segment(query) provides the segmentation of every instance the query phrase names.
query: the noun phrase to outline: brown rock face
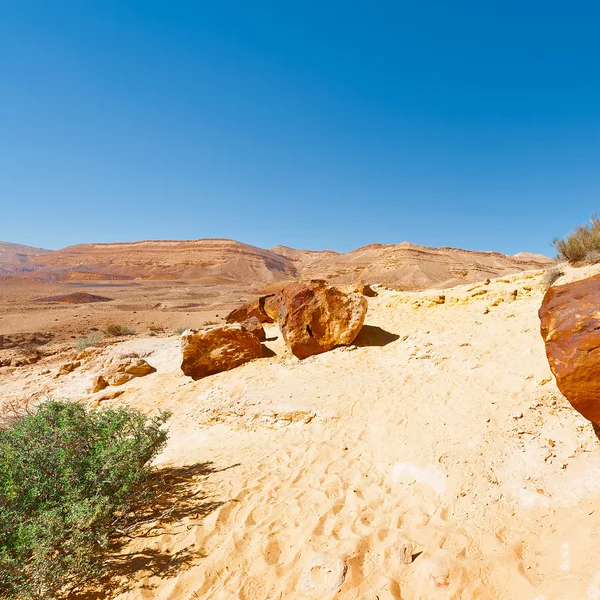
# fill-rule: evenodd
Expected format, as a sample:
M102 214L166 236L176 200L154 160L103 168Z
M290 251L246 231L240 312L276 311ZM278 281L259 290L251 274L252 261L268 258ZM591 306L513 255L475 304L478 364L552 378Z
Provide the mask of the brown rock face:
M125 383L136 377L141 377L147 375L156 371L156 369L150 365L143 359L132 353L131 355L121 356L114 357L107 362L101 377L110 385L117 386Z
M303 358L330 350L337 346L351 344L362 327L367 311L367 301L365 297L356 293L346 294L322 280L294 283L284 288L278 297L278 322L286 343L296 357Z
M242 327L246 330L254 334L261 342L266 340L266 333L264 329L262 324L257 317L252 317L246 321L242 323Z
M232 369L253 359L263 357L262 345L255 334L245 329L242 325L235 324L222 326L204 330L187 330L182 335L182 350L183 358L181 366L183 373L195 380L200 379L209 375Z
M265 312L271 320L271 322L276 322L278 317L278 312L279 300L278 302L279 294L274 294L265 297L263 308Z
M592 422L600 425L600 274L588 279L550 288L545 295L539 313L541 324L541 333L545 342L546 352L551 369L556 378L558 387L575 409Z
M255 300L244 305L234 310L226 316L226 321L228 324L235 323L243 323L254 317L258 319L260 323L273 323L274 319L265 312L265 301L272 296L261 296Z

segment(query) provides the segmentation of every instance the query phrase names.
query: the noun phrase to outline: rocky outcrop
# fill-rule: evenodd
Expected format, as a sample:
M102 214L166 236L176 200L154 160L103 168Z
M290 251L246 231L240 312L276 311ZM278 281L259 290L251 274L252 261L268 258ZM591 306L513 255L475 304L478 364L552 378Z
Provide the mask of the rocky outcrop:
M545 342L546 354L560 390L575 409L592 422L600 425L600 275L548 289L539 312L542 336Z
M263 357L262 345L255 334L247 330L240 324L233 324L202 330L188 330L183 333L181 339L183 357L181 367L184 374L195 380L214 374L232 369L253 359Z
M120 355L113 357L107 361L101 374L101 378L109 385L116 386L124 384L134 378L145 376L156 371L156 369L147 363L147 361L133 353L126 355ZM94 383L95 388L98 384L103 385L97 379Z
M356 293L347 294L321 280L289 284L278 296L278 323L286 343L296 357L303 358L330 350L337 346L351 344L363 325L367 310L367 301L365 297Z
M227 315L226 319L226 323L243 323L254 317L259 320L260 323L273 323L274 319L265 312L265 301L275 295L270 295L268 296L262 296L234 310Z
M252 317L242 323L242 327L247 331L252 333L262 342L266 340L266 333L264 329L262 324L257 317Z
M77 368L81 366L81 362L77 361L72 361L74 362L67 362L63 364L60 368L58 372L58 375L66 375L70 373Z

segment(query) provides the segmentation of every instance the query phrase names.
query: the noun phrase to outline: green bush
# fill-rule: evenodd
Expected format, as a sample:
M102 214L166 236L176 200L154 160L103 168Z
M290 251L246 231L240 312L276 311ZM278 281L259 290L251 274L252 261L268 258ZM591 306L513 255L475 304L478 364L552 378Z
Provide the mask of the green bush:
M71 584L89 581L101 574L111 534L132 516L130 512L136 504L151 501L150 464L166 443L167 433L162 426L170 416L166 412L151 419L130 408L97 410L87 409L79 403L50 401L41 405L34 413L18 417L0 430L0 598L52 598Z
M559 259L568 261L571 264L577 265L582 264L594 264L600 261L600 219L592 215L589 224L578 226L572 233L561 239L557 238L553 240L552 245L556 248Z
M107 327L103 332L108 336L116 337L121 336L135 335L135 330L128 328L128 327L116 324L112 324Z
M103 336L98 332L93 332L86 337L82 337L77 340L76 349L80 352L86 348L98 346L102 340Z

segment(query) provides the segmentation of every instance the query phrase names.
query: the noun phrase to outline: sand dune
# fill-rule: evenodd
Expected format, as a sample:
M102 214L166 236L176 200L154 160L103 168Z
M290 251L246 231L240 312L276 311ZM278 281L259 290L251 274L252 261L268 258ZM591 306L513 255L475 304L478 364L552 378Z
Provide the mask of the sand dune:
M156 465L168 471L175 482L165 504L175 512L141 526L126 546L111 589L104 588L99 595L123 600L158 599L216 599L338 598L344 600L514 599L553 600L600 598L600 573L594 548L600 525L600 447L590 425L572 409L555 387L544 353L537 312L543 294L540 270L442 291L400 292L381 288L379 297L370 298L366 326L355 347L342 348L298 362L285 348L276 326L268 326L268 346L275 355L196 382L181 375L177 337L136 339L109 347L70 374L54 380L55 367L38 364L24 376L16 371L0 380L1 397L6 400L38 395L84 399L93 404L101 394L89 394L90 383L103 356L130 351L141 351L158 372L123 385L123 395L102 405L131 404L148 413L160 408L173 410L170 442ZM413 545L413 563L404 564L402 550L408 542Z

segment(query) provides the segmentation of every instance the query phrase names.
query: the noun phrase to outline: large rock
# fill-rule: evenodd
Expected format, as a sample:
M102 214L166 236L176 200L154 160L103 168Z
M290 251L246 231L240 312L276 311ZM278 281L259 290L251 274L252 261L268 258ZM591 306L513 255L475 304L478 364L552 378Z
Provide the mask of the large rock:
M541 334L544 339L547 357L560 390L576 410L589 420L600 425L600 274L587 279L559 286L549 288L543 300L539 313L541 324Z
M330 350L337 346L351 344L361 329L367 312L367 299L358 293L345 293L321 280L306 281L291 284L282 290L278 296L278 323L285 341L296 357L303 358Z
M220 326L202 330L187 330L181 336L183 357L181 368L185 375L197 380L209 375L232 369L253 359L263 357L262 345L256 335L239 324Z
M273 323L274 319L268 315L264 308L266 300L275 295L269 295L267 296L262 296L230 312L226 318L226 323L242 323L255 316L261 323Z

